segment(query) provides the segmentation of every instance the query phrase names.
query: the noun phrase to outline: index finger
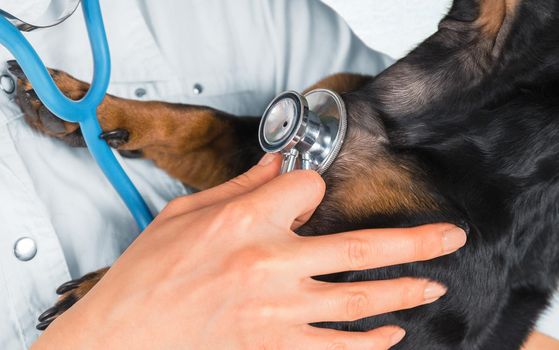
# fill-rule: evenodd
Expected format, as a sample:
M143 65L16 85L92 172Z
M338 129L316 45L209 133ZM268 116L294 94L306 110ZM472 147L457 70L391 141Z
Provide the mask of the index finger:
M158 217L171 217L176 215L183 214L225 201L236 197L251 191L268 182L279 175L281 163L281 157L275 154L266 154L259 163L246 172L218 186L196 193L175 199Z
M307 276L314 276L347 271L356 271L391 266L406 263L429 260L441 256L449 254L464 246L467 238L464 230L449 224L434 224L411 228L383 229L364 230L318 237L301 237L302 241L298 241L299 246L296 250L296 256L290 258L291 263L300 271Z

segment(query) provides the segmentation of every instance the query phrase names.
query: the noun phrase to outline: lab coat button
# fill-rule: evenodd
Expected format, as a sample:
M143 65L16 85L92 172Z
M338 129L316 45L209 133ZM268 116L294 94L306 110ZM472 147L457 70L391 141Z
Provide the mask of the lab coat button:
M17 240L14 246L14 256L21 261L28 261L34 258L37 252L37 247L36 242L32 239L28 237L24 237Z
M0 77L0 86L5 93L10 94L14 92L15 90L15 82L13 78L11 76L7 75L3 75L1 76Z
M201 84L198 83L193 86L193 92L195 95L199 95L202 94L204 88L203 87Z
M141 98L145 96L147 93L146 89L142 88L137 88L135 91L135 95L137 98Z

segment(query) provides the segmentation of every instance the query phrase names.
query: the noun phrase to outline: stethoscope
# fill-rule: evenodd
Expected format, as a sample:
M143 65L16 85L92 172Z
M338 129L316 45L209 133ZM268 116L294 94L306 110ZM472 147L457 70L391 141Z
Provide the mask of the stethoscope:
M98 0L51 0L46 16L39 20L31 23L0 9L0 44L6 47L19 63L41 101L55 115L68 122L79 123L86 143L91 154L128 208L142 231L154 219L145 202L119 163L110 147L100 137L102 130L99 124L96 111L107 91L110 75L110 55L102 17ZM319 88L304 95L290 91L281 94L273 100L266 110L262 118L259 130L259 139L264 152L283 154L282 174L297 169L312 169L322 174L329 168L340 151L344 140L347 124L347 114L343 100L336 92ZM62 94L53 81L41 59L21 32L56 26L72 15L81 3L94 60L94 75L90 89L84 98L78 101L71 100Z
M269 153L281 153L283 157L281 172L286 173L295 169L314 170L322 174L330 167L341 150L345 137L347 126L347 114L344 102L336 92L326 89L317 89L302 95L293 91L284 92L275 98L267 108L262 118L259 129L259 141L263 150Z
M132 214L142 232L153 219L152 215L145 202L117 160L114 154L106 142L100 138L102 130L99 124L96 111L106 94L110 76L110 55L101 13L98 0L51 0L47 16L35 23L28 22L4 11L0 10L0 44L8 49L22 68L38 96L45 106L55 115L68 122L79 123L84 138L90 152L110 182L116 190ZM38 55L20 31L30 31L42 28L47 28L60 24L75 12L81 1L94 61L94 74L91 86L85 97L78 101L70 100L58 89Z

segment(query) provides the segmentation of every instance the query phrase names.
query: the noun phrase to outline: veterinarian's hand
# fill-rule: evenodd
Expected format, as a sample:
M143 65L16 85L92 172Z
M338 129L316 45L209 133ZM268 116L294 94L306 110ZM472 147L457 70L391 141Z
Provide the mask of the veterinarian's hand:
M363 333L348 333L310 327L309 323L324 321L348 321L434 302L446 292L444 287L430 281L406 279L383 281L331 284L312 280L311 276L350 270L366 269L428 259L453 252L465 243L465 233L450 225L433 225L411 229L368 230L321 237L298 237L292 230L304 222L319 204L324 194L324 183L316 173L299 171L278 177L279 159L267 156L263 162L241 177L214 189L176 200L169 205L113 266L101 281L85 297L53 323L35 345L36 349L242 349L388 349L404 337L404 330L390 326Z

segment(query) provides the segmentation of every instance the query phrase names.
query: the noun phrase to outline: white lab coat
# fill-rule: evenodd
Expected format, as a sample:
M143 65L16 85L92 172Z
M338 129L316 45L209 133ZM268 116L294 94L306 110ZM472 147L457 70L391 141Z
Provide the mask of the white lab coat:
M276 94L287 89L300 90L329 74L343 71L374 74L386 67L391 59L369 49L353 35L345 23L329 8L316 0L101 0L112 54L113 70L110 92L122 97L160 100L207 105L240 115L259 115ZM37 316L56 301L56 286L70 279L111 264L136 236L138 231L126 209L84 149L74 149L30 129L23 120L21 112L14 102L14 94L0 91L0 349L24 349L29 347L39 334L35 329ZM63 24L50 30L34 32L27 35L48 66L64 70L83 80L89 80L93 69L81 13L77 13ZM189 191L147 161L126 159L126 167L153 211L158 211L171 199ZM38 250L30 261L21 261L14 254L15 243L22 237L30 237ZM6 74L5 63L11 56L0 47L0 75Z

